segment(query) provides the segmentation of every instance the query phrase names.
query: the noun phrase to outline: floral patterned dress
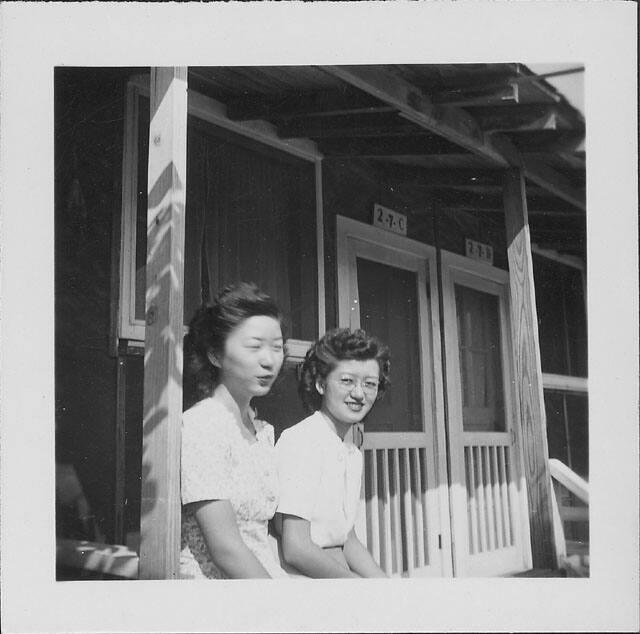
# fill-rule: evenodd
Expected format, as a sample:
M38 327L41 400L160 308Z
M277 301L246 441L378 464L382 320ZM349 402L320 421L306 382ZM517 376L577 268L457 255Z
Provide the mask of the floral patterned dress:
M267 524L274 514L278 501L278 480L275 460L273 427L264 421L252 419L256 433L255 440L250 440L244 436L237 423L233 410L235 403L231 404L216 393L213 397L202 400L183 414L182 430L181 473L182 520L181 533L180 577L188 579L207 578L226 578L211 558L202 533L189 504L198 501L228 499L234 511L240 534L244 542L272 577L287 577L277 561L275 541L268 535Z

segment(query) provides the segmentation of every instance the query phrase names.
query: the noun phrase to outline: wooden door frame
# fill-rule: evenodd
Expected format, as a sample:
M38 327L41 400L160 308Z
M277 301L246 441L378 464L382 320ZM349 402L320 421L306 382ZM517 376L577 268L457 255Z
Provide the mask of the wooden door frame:
M429 384L422 391L423 418L431 410L432 428L408 436L426 437L435 462L433 474L437 484L436 501L439 517L439 532L429 537L436 543L429 543L434 552L440 552L440 565L442 576L452 576L451 528L450 521L444 410L444 390L441 370L442 366L436 256L435 247L378 228L337 214L336 219L336 248L337 262L338 324L343 327L352 327L359 323L359 304L352 299L357 299L357 290L352 294L349 286L352 279L356 279L356 256L349 253L349 244L351 240L360 244L375 261L397 266L404 264L410 271L417 262L424 261L427 267L425 279L430 289L430 299L426 295L426 288L419 289L419 299L427 313L420 315L421 357L421 369L424 377L430 379ZM390 434L375 434L379 438L371 440L373 447L381 436Z
M458 338L455 305L454 284L458 280L472 288L497 296L500 300L499 309L502 351L503 385L505 404L506 423L513 436L515 463L512 467L518 490L517 527L522 547L522 569L529 569L532 564L531 543L528 516L527 486L523 466L523 437L519 415L518 400L515 388L515 368L513 360L513 348L510 324L511 313L510 308L509 273L480 261L442 250L441 255L442 296L445 334L445 353L449 344L457 351ZM452 396L448 398L451 473L459 476L465 473L464 457L456 448L464 445L464 432L462 426L462 412L460 403L461 387L459 363L447 363L447 388ZM455 539L454 552L454 572L457 576L462 558L456 555L455 548L467 548L467 536L462 526L456 526L452 513L452 533ZM460 490L452 494L451 503L459 503ZM451 425L453 420L460 420L459 425Z

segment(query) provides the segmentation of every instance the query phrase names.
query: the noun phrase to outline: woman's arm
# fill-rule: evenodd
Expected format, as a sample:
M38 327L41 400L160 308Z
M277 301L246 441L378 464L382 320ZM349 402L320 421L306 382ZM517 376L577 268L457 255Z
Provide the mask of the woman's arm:
M233 579L248 578L270 578L270 576L252 552L247 548L240 535L232 506L228 500L210 500L192 504L196 520L202 532L211 557L216 566L228 577Z
M351 570L357 573L362 577L388 577L375 562L368 550L364 546L357 537L353 528L352 528L345 543L343 551L346 560Z
M322 549L311 540L309 521L293 515L282 514L281 548L285 561L302 573L313 578L352 578L360 576L348 569L346 564L340 563L338 559Z

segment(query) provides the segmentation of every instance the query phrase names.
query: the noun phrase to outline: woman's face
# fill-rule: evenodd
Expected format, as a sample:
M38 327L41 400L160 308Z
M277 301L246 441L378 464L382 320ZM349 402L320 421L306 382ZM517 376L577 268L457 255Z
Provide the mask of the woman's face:
M345 425L349 425L360 422L371 409L377 397L379 380L379 363L374 359L364 361L356 360L340 361L324 380L319 379L316 383L316 388L322 396L321 410L336 422Z
M270 316L253 316L246 319L230 332L226 340L223 358L211 356L211 361L220 371L220 383L224 384L234 397L248 398L267 395L283 363L283 337L279 321Z

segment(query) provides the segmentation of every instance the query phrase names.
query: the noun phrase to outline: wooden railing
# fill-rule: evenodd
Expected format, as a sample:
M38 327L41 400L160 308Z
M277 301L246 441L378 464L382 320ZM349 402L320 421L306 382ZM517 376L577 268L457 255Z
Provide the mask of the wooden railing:
M578 576L587 576L589 567L589 552L588 533L589 511L589 496L588 483L558 459L549 459L550 474L554 480L553 494L556 548L558 556L558 566ZM587 538L574 539L574 528L577 524ZM565 498L571 498L571 494L579 501L577 505L571 502L567 504Z
M551 476L577 497L583 502L588 505L589 501L588 483L558 459L549 459L549 464Z
M510 447L503 444L472 445L465 443L464 451L469 522L469 546L471 555L510 547L514 545L513 511L509 494L509 488L512 484L510 477Z
M429 565L429 549L427 523L427 482L425 449L418 447L378 448L365 450L365 482L367 513L367 545L374 558L390 576L412 575L413 571Z

